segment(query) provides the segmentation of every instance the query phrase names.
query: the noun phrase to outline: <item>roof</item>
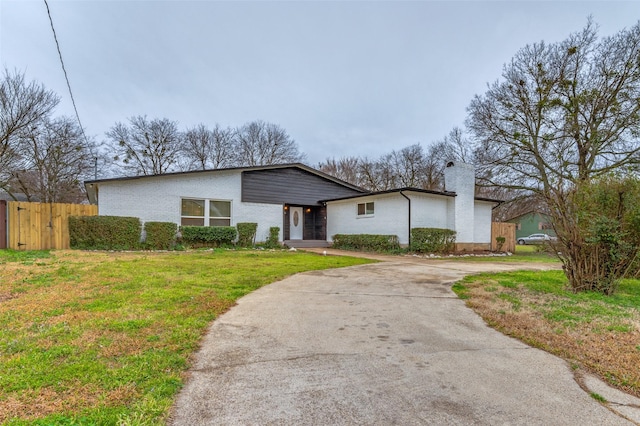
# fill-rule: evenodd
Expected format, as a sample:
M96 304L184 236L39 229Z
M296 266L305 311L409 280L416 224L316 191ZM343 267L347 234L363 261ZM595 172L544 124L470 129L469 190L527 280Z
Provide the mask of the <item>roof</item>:
M500 204L504 202L504 200L494 199L486 197L474 197L474 200L481 201L489 202L494 203L498 203Z
M103 179L85 180L84 184L90 203L96 203L96 187L103 183L116 182L121 182L152 178L159 178L163 179L177 176L201 174L207 173L210 174L233 171L238 172L268 170L291 168L296 168L307 172L357 191L363 192L366 191L359 187L308 166L301 163L288 163L284 164L280 164L260 166L238 167L215 169L185 171L151 175L147 175L129 176Z
M399 188L381 191L371 192L345 197L323 200L320 202L329 202L353 199L369 196L373 196L380 195L396 193L409 192L415 192L419 193L443 196L450 197L455 197L458 195L454 192L448 191L441 191L431 190L409 187L402 187L404 188ZM474 197L475 200L482 201L497 203L502 203L502 200L499 200L482 197Z
M11 201L28 201L28 197L25 194L21 193L14 193L11 195L7 192L3 190L0 190L0 200Z

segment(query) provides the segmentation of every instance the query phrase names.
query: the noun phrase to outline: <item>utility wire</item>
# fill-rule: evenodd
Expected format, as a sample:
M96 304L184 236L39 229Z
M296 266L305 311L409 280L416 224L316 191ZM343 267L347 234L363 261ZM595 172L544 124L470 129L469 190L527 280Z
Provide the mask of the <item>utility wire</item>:
M57 36L52 19L49 7L47 0L44 0L46 7L49 19L55 42L59 56L60 61L65 78L68 89L72 103L79 126L83 137L86 143L89 144L83 128L78 112L73 94L61 52L60 47Z

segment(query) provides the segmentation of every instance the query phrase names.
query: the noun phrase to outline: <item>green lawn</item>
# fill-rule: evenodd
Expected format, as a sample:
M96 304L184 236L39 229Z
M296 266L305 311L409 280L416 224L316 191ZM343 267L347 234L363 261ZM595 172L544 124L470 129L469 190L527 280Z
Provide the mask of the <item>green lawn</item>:
M67 251L41 252L18 252L6 250L0 253L0 423L12 425L93 424L163 424L175 397L181 386L190 360L210 322L233 305L238 298L264 285L301 271L341 267L372 262L365 259L325 256L299 252L275 251L229 251L225 250L165 253L114 253Z
M481 274L467 277L453 286L454 291L492 326L503 332L569 360L576 369L583 368L599 375L613 385L640 397L640 304L640 280L623 280L614 296L605 296L596 292L574 293L569 290L567 280L562 271L521 271L495 274Z

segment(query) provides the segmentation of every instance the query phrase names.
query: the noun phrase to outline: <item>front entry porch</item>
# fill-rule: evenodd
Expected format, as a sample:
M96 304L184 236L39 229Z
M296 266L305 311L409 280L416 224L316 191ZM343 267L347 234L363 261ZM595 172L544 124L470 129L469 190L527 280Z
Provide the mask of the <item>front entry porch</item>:
M302 248L317 247L328 247L326 235L326 206L313 206L285 205L283 219L283 234L284 244L290 247Z

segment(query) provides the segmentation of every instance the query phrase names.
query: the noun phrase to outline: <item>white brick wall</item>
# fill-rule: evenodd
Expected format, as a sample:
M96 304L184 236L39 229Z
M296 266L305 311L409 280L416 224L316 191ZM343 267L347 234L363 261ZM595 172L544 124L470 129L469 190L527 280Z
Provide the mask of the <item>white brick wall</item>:
M491 231L492 213L492 209L495 203L475 200L474 221L474 243L491 243Z
M100 183L98 197L99 215L106 215L139 217L142 222L153 221L165 221L180 224L182 198L230 200L232 212L231 225L235 226L238 222L258 222L256 241L264 241L268 235L270 226L278 226L280 230L280 240L282 240L283 212L281 205L241 202L241 175L239 171L216 171L215 175L204 173L145 178L122 181L110 181Z
M331 242L334 234L374 234L397 235L401 244L405 245L409 243L408 202L399 192L395 193L356 198L347 200L329 202L327 206L327 235ZM450 228L448 210L453 198L435 195L406 192L405 193L411 200L411 227L421 227ZM375 212L374 216L357 217L357 203L375 202Z
M398 235L401 244L408 244L408 204L406 199L396 193L354 198L349 200L335 201L327 203L327 241L331 241L334 234L369 234ZM371 216L357 217L357 203L374 202L375 213Z
M412 201L412 227L419 227L442 228L453 229L453 224L449 219L448 212L450 208L449 205L454 203L455 198L428 194L409 193L408 195Z

